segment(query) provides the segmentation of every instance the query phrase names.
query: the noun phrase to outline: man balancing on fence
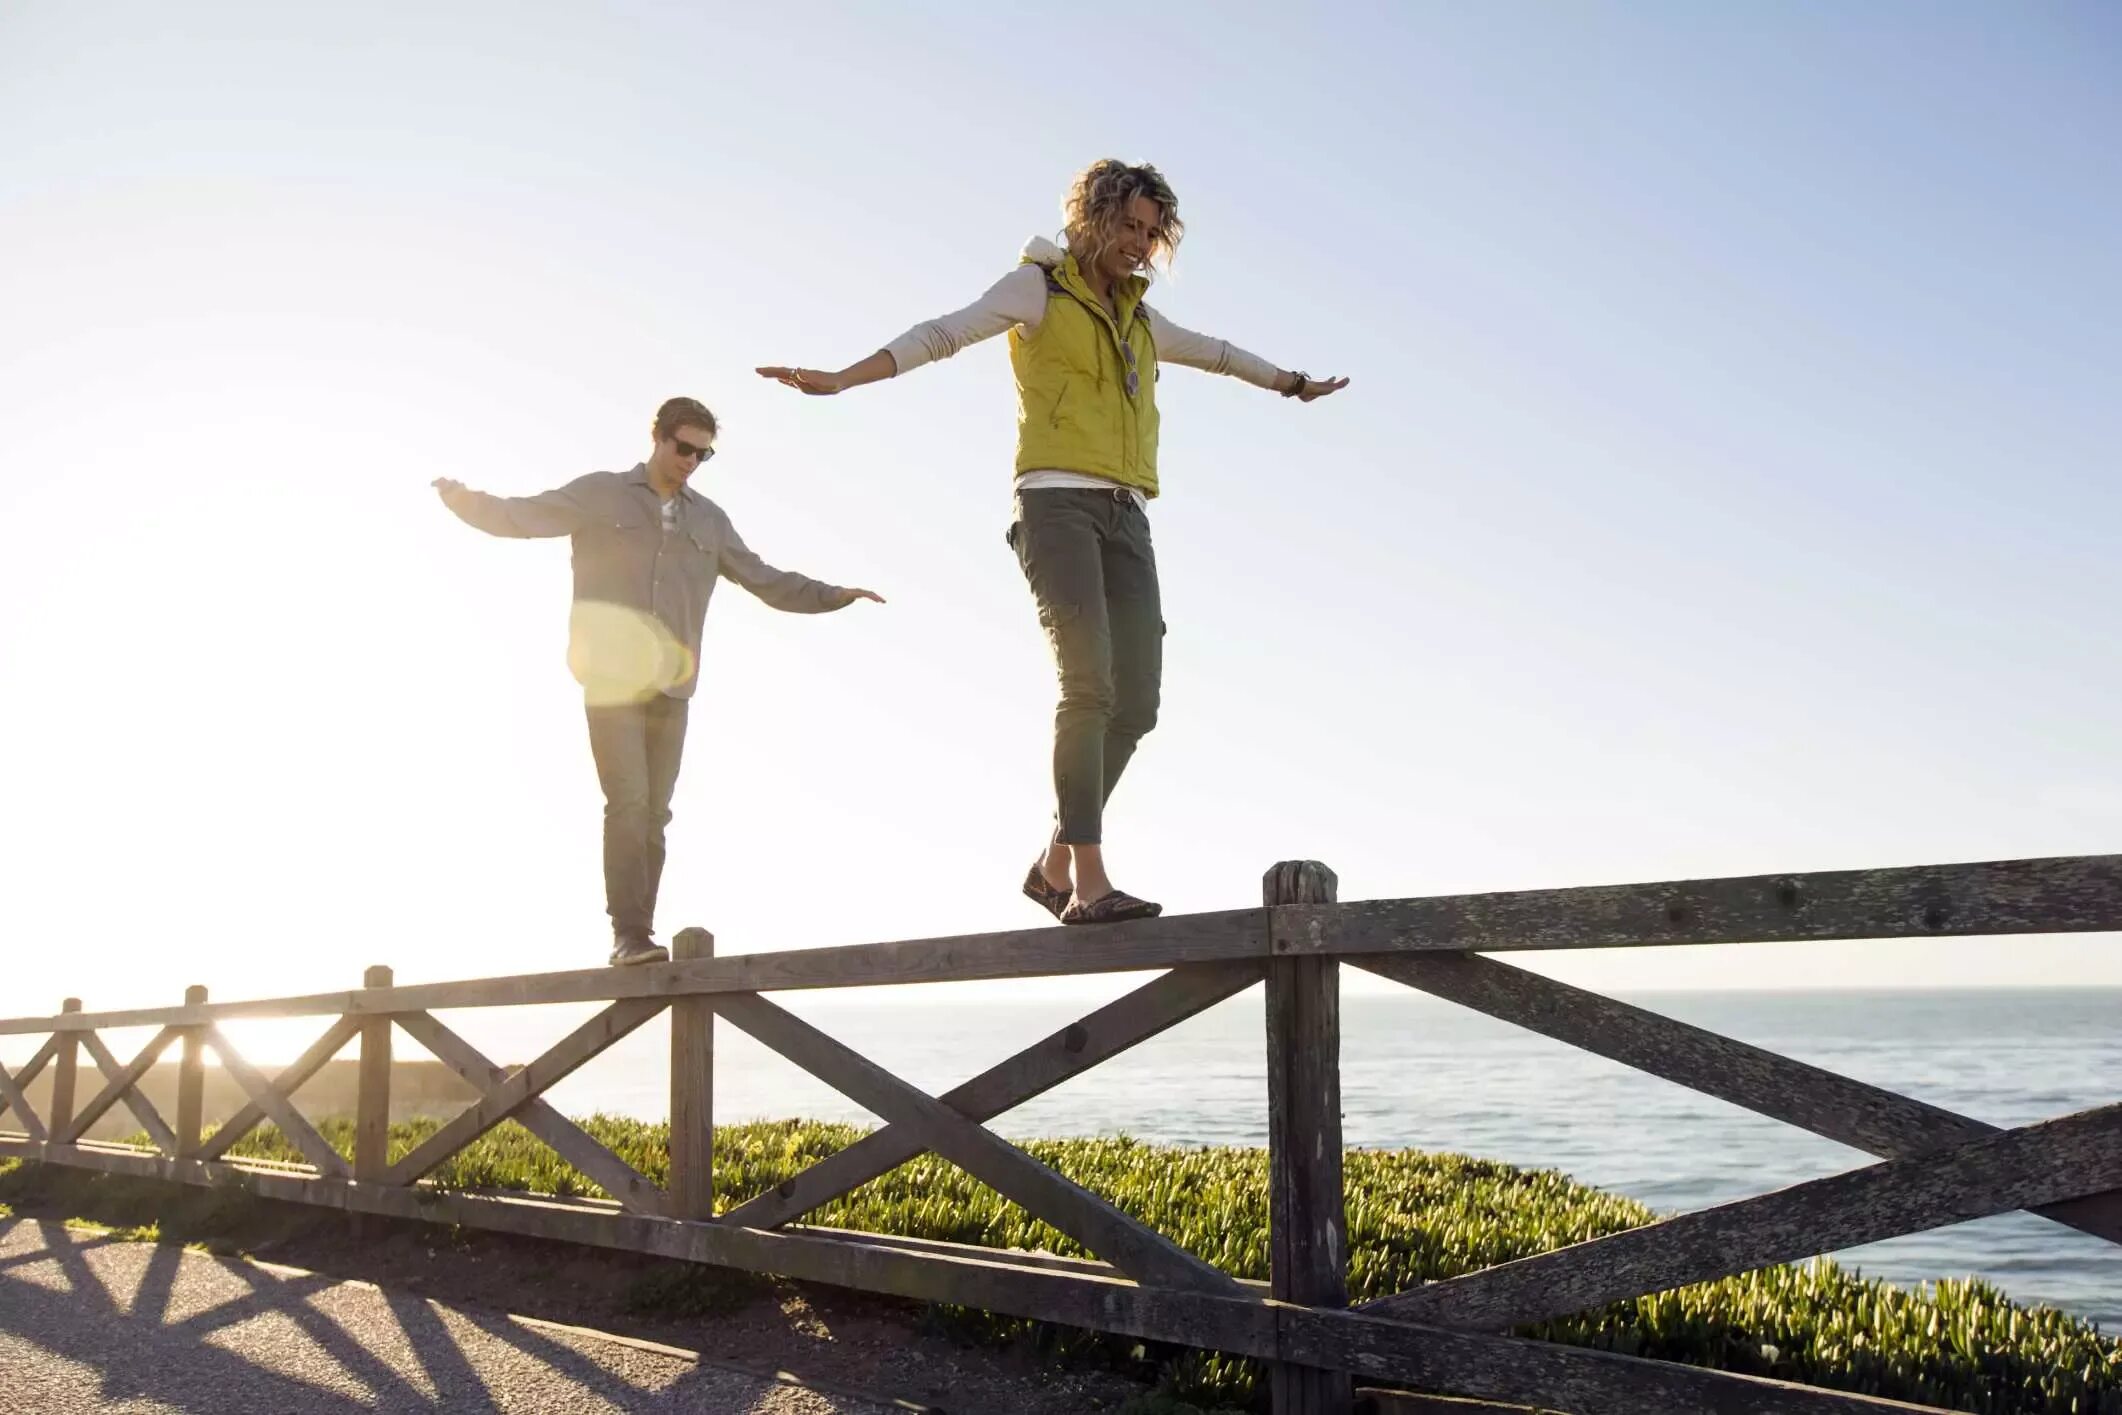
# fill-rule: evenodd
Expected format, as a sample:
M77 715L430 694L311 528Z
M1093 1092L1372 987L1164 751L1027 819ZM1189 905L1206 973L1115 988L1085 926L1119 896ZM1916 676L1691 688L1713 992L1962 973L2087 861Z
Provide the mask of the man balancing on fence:
M466 523L497 537L571 537L574 587L567 660L585 693L591 748L605 798L603 859L607 904L614 933L612 965L667 962L667 951L652 941L653 919L691 695L695 692L704 616L718 577L728 577L777 610L819 614L881 597L866 589L844 588L768 566L740 538L726 513L687 483L714 452L716 418L697 400L674 397L656 411L651 457L626 472L594 472L538 496L494 497L445 478L433 482L445 505Z
M1162 907L1114 888L1102 854L1102 811L1139 741L1155 725L1159 704L1164 624L1146 504L1158 494L1159 360L1235 377L1307 403L1340 390L1347 379L1316 380L1179 326L1143 302L1151 260L1170 257L1183 233L1176 198L1157 169L1104 159L1079 174L1064 201L1066 250L1037 238L1024 249L1021 264L963 310L916 326L884 348L838 373L776 366L757 371L807 394L828 395L895 376L1007 331L1019 402L1014 515L1006 537L1025 574L1056 662L1061 687L1052 747L1057 826L1024 880L1023 892L1068 925L1156 916Z

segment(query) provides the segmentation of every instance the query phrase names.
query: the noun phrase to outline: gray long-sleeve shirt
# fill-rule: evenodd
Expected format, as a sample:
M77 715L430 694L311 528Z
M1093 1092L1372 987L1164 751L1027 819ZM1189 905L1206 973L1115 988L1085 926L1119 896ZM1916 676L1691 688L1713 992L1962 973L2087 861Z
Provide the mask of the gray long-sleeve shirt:
M800 613L836 611L850 601L847 590L768 565L746 545L721 507L687 487L666 505L651 486L645 463L627 472L596 472L532 497L504 498L466 489L447 498L448 507L465 522L489 534L517 538L570 536L574 585L568 655L570 669L593 703L636 701L657 693L689 698L695 689L705 612L719 577L728 577L775 609Z

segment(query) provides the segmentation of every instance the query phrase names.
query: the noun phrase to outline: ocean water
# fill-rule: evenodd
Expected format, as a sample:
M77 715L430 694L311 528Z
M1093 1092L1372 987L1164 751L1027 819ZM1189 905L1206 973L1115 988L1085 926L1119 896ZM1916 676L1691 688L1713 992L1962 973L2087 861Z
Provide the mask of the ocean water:
M1343 997L1344 1132L1347 1145L1456 1151L1564 1173L1671 1213L1727 1201L1872 1163L1870 1156L1435 999L1412 994ZM2016 1126L2122 1100L2122 989L1664 994L1632 998L1642 1006L2000 1126ZM1263 1002L1256 987L999 1118L995 1128L1013 1138L1123 1134L1166 1143L1260 1145L1266 1141ZM2025 1303L2054 1305L2122 1332L2122 1248L2023 1212L1967 1223L1837 1254L1844 1265L1903 1285L1975 1274ZM821 995L782 995L784 1004L902 1077L933 1092L948 1088L1091 1009L1086 1000L907 1002L904 990L871 1004ZM716 1112L721 1119L802 1116L869 1122L875 1118L723 1022L717 1030ZM667 1113L667 1030L659 1021L615 1048L551 1093L564 1113L603 1111L658 1119ZM568 1029L557 1008L530 1031L521 1030L536 1013L456 1012L449 1020L499 1058L524 1060Z

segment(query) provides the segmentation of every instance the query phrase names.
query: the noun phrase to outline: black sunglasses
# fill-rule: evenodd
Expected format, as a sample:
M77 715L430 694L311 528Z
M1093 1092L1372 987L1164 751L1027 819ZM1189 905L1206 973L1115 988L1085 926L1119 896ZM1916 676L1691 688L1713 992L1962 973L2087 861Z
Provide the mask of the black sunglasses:
M680 439L672 438L676 453L682 458L697 458L704 462L712 458L716 450L711 446L697 446Z

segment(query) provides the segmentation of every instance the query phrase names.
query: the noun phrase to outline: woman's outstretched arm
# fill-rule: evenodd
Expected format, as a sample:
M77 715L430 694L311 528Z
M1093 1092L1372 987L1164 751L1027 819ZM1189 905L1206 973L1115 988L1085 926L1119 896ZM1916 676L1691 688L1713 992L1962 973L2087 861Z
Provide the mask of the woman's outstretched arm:
M837 372L785 366L762 366L755 371L761 375L807 394L825 396L896 376L898 369L888 349L880 350Z
M996 282L979 299L959 310L916 325L884 347L844 369L833 371L783 366L759 367L757 373L808 394L825 396L906 373L919 366L951 356L970 345L992 337L1020 324L1035 329L1043 318L1046 296L1044 273L1035 265L1023 265Z
M1300 373L1282 370L1263 358L1222 339L1204 335L1177 324L1161 313L1145 305L1144 310L1151 322L1160 361L1238 378L1258 387L1309 402L1336 392L1349 384L1346 378L1312 379Z

